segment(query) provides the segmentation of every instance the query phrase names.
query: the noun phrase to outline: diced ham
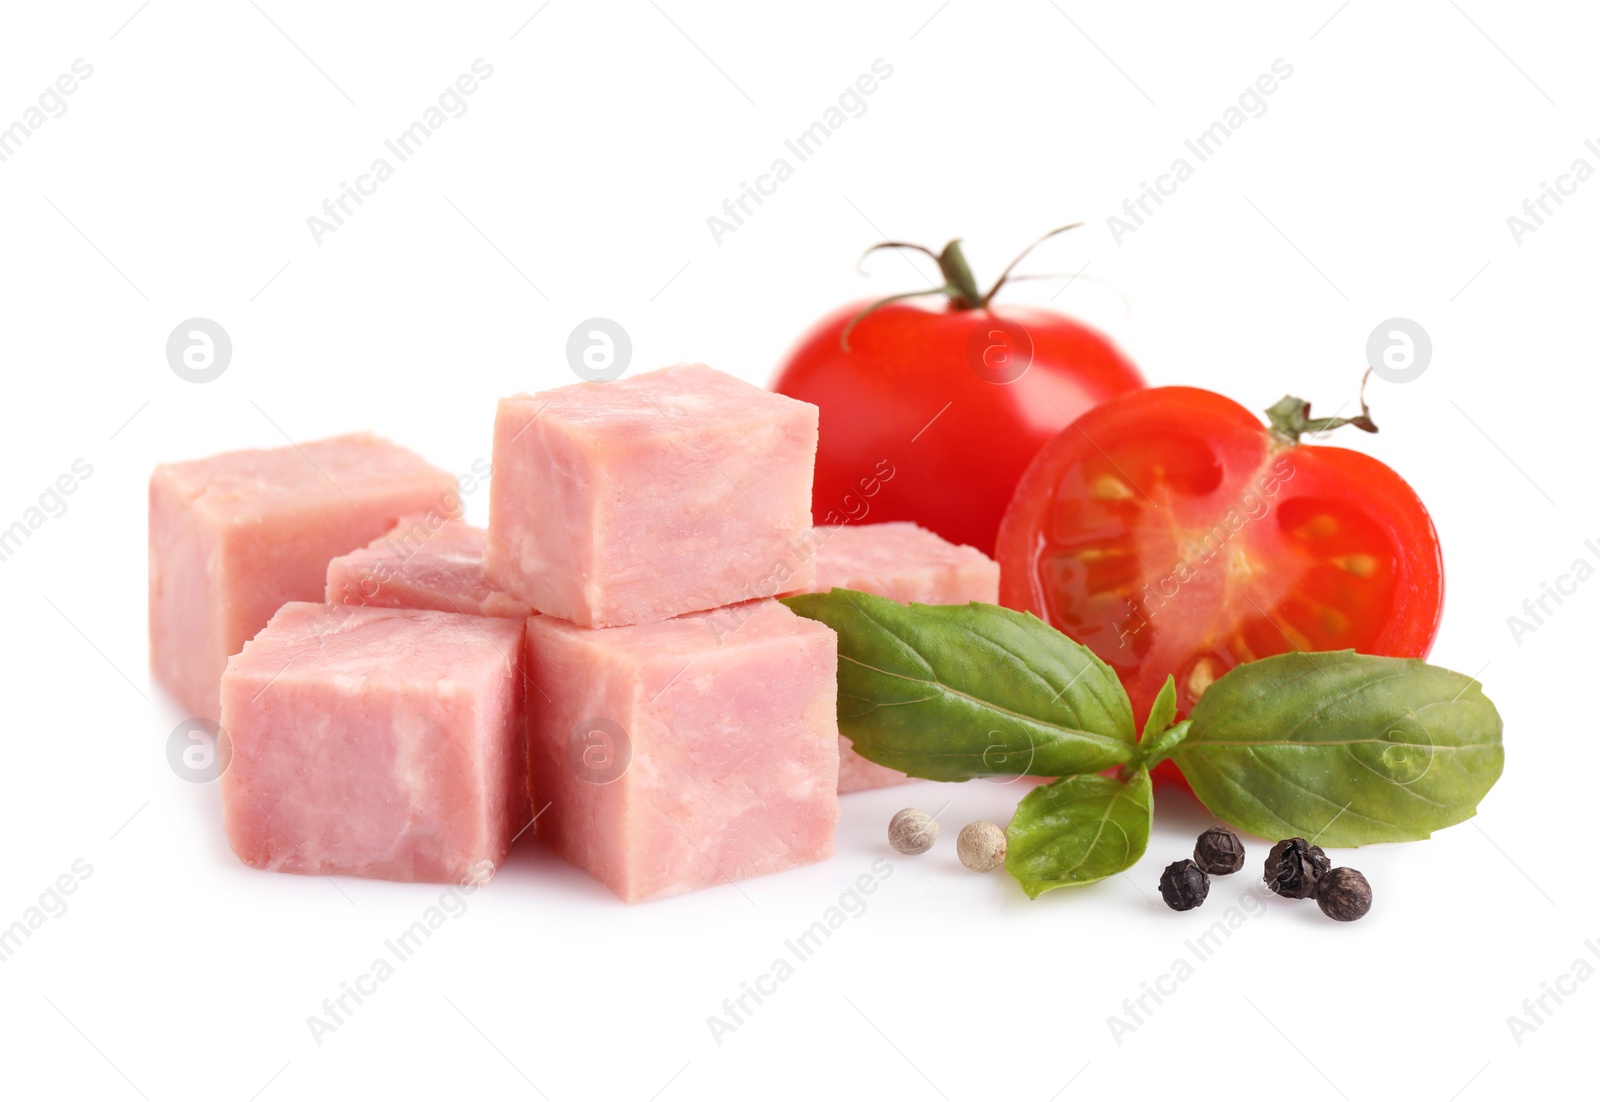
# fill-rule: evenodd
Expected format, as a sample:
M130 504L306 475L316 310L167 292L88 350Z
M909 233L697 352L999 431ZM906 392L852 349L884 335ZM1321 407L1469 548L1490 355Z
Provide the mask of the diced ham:
M233 851L251 867L284 872L351 875L403 881L456 882L485 879L498 867L515 835L528 824L522 664L523 621L428 611L290 603L228 663L222 682L222 725L232 752L221 781L224 825Z
M890 598L903 603L956 604L972 602L998 603L999 565L973 547L952 544L911 522L819 527L814 530L818 579L811 591L845 588ZM903 783L909 779L905 774L874 763L856 753L845 736L840 739L839 793L845 793Z
M152 673L193 717L218 717L218 687L225 664L287 600L321 601L329 561L382 535L404 515L431 510L446 516L460 511L455 478L406 450L378 437L363 434L337 437L280 449L243 451L156 467L149 485L149 612Z
M391 531L364 547L332 560L327 571L326 602L331 605L357 605L450 611L466 614L525 619L534 613L530 605L505 593L490 583L484 564L485 531L436 512L407 516Z
M606 383L579 383L535 395L520 395L500 401L495 430L487 563L495 584L540 610L585 626L636 625L807 587L815 577L808 542L818 412L815 406L760 389L703 365L684 365Z
M769 600L647 625L589 629L546 615L528 621L531 776L540 837L571 863L590 872L628 903L654 899L819 861L831 855L837 818L836 638L830 629Z

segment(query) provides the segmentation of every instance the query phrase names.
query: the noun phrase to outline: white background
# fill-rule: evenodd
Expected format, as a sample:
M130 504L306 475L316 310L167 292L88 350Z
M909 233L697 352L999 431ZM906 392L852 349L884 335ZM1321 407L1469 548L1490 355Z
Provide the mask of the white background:
M9 525L79 457L94 473L0 570L7 719L0 779L0 926L11 923L80 858L93 873L0 970L0 1092L9 1097L260 1099L456 1095L539 1098L1017 1098L1194 1097L1505 1098L1589 1082L1600 982L1586 982L1518 1045L1506 1023L1600 938L1590 805L1599 759L1591 716L1599 582L1587 583L1519 646L1506 621L1600 538L1593 491L1594 313L1600 182L1588 181L1520 245L1505 220L1600 138L1595 16L1576 5L1409 4L1091 5L1077 0L790 6L553 0L450 7L125 0L97 5L8 4L0 28L0 126L20 116L79 57L94 74L0 169L0 294L6 395L0 526ZM175 777L164 750L181 713L145 673L145 484L154 463L372 428L459 472L487 453L494 399L572 380L562 350L577 321L602 314L628 327L638 369L694 358L764 383L807 323L844 300L917 287L925 277L889 254L854 274L859 250L885 235L938 244L960 234L982 279L1045 228L1082 217L1089 226L1041 251L1034 270L1079 271L1076 282L1016 285L1010 300L1049 302L1108 331L1155 382L1207 385L1259 409L1290 390L1332 410L1353 399L1370 330L1396 314L1426 325L1436 352L1426 375L1368 391L1382 435L1341 440L1393 464L1429 504L1445 545L1449 594L1434 661L1480 676L1506 718L1507 773L1475 820L1422 843L1334 855L1368 873L1378 900L1368 920L1346 927L1286 902L1249 921L1120 1046L1106 1026L1250 885L1265 847L1199 911L1178 915L1153 902L1157 875L1208 821L1196 806L1165 792L1149 854L1127 877L1029 902L1009 878L961 870L950 843L962 822L1008 816L1019 785L924 785L846 798L833 862L633 909L539 849L520 849L496 879L318 1047L305 1024L438 897L438 887L269 875L242 868L220 835L217 789ZM856 917L719 1046L706 1023L880 856L888 815L907 803L942 812L946 844L894 871ZM1139 230L1116 244L1105 221L1280 58L1295 69L1267 104ZM881 57L894 75L741 229L715 244L705 221ZM305 222L480 57L494 75L341 229L316 244ZM163 347L176 323L198 315L223 324L236 351L220 380L196 386L169 370Z

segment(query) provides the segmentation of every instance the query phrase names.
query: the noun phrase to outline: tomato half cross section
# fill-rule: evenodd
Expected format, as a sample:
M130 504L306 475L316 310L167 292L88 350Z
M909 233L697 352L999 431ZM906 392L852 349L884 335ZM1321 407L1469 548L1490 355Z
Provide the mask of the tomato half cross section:
M1003 605L1034 613L1098 654L1119 674L1141 723L1168 674L1176 676L1180 717L1188 712L1208 684L1237 664L1278 653L1344 649L1390 656L1426 656L1438 627L1443 589L1440 547L1432 521L1416 493L1388 465L1345 448L1298 443L1226 397L1195 388L1165 387L1127 394L1087 412L1042 449L1026 471L1002 520L997 543Z

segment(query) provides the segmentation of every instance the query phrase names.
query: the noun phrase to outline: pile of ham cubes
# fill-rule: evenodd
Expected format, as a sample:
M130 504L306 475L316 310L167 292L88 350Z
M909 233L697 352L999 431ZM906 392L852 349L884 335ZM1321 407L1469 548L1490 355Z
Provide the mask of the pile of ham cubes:
M191 715L216 719L232 746L221 784L225 830L233 850L248 866L279 871L445 882L481 880L497 869L518 836L534 837L632 903L824 860L832 854L839 794L906 780L857 756L837 734L835 633L788 610L776 596L840 586L925 604L996 600L999 571L988 557L905 523L811 526L818 409L698 364L501 400L495 420L488 532L463 522L458 480L394 444L367 434L160 466L150 484L150 623L153 672Z

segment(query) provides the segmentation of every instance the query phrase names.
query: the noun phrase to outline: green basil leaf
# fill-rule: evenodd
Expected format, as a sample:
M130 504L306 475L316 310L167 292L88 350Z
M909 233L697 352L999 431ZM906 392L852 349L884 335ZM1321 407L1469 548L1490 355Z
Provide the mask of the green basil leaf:
M1141 736L1141 742L1148 742L1170 728L1176 719L1177 701L1174 677L1170 673L1153 703Z
M1342 652L1289 653L1239 666L1208 687L1190 715L1190 732L1171 755L1199 798L1214 815L1240 828L1269 839L1300 836L1323 846L1340 847L1418 839L1469 818L1503 771L1502 719L1475 679L1414 659L1378 657Z
M1174 725L1177 709L1177 699L1174 676L1169 675L1151 706L1132 764L1150 769L1169 756L1173 748L1187 736L1188 721Z
M840 730L864 758L918 777L952 782L987 775L1056 776L1097 772L1127 761L1134 752L1133 720L1128 696L1112 670L1093 653L1032 616L991 605L908 605L851 590L784 598L795 613L822 622L837 631L839 648L838 715Z
M1154 737L1146 737L1140 741L1135 763L1144 768L1152 769L1161 762L1172 756L1176 747L1186 738L1191 726L1190 720L1184 720L1168 728Z
M1090 883L1130 868L1144 853L1149 839L1153 814L1153 795L1149 772L1141 769L1126 781L1098 774L1065 777L1035 789L1021 801L1007 831L1006 867L1032 899L1051 889Z

